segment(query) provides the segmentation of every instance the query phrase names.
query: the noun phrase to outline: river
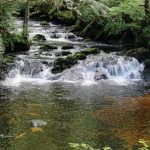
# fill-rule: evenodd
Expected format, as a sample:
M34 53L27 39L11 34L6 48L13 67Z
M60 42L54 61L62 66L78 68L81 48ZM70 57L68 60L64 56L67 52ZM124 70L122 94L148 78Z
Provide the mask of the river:
M49 26L42 26L38 21L30 21L29 36L31 40L37 34L43 34L46 38L46 43L50 44L58 48L50 51L41 51L39 50L41 43L34 41L32 44L31 49L27 52L17 55L15 60L5 80L0 83L0 150L71 150L67 143L87 143L97 148L101 148L105 146L110 146L114 150L124 150L134 148L140 138L150 141L150 107L149 72L144 73L144 77L142 77L141 71L143 71L144 66L135 59L116 55L116 53L109 54L102 52L97 55L90 55L85 61L79 61L79 63L71 68L66 70L57 76L51 73L52 64L56 58L65 57L59 54L63 51L62 46L70 43L73 47L67 50L72 53L85 49L94 45L98 46L105 45L85 40L73 34L65 27L49 23ZM97 66L105 72L108 78L107 80L94 81ZM33 127L32 122L34 120L41 120L47 123L45 125L37 127ZM17 21L18 29L19 33L23 21Z

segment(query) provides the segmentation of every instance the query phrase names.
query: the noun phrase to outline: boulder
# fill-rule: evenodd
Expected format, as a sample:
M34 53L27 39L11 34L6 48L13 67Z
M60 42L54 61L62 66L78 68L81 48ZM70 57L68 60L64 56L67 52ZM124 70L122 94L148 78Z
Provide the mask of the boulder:
M63 70L71 67L76 64L77 64L77 60L73 57L71 56L69 56L65 58L59 58L54 61L54 64L52 69L52 73L54 73L54 74L63 72Z
M70 51L61 51L63 52L58 52L54 55L59 56L66 56L72 54Z
M69 44L65 44L67 45L63 45L62 48L63 50L72 49L74 48L74 46Z
M108 79L108 78L105 72L101 69L97 69L95 74L94 79L96 81L104 79L104 80Z
M41 21L40 24L40 25L45 26L49 26L49 22L45 21Z
M34 36L33 39L33 40L38 41L46 41L46 40L45 36L41 34L38 34Z
M127 56L134 57L140 61L140 62L144 62L143 61L150 58L150 50L142 47L141 48L137 48L129 50L126 54Z
M31 126L35 128L38 127L44 126L47 125L47 122L44 121L40 119L33 119L35 120L31 120Z
M73 35L69 35L68 38L69 40L73 40L77 37L76 36L72 34Z
M45 51L54 50L52 49L57 49L57 47L56 46L52 46L47 44L42 46L41 45L40 50Z
M86 55L95 54L99 54L100 53L100 49L96 48L89 48L84 51L81 52Z
M78 60L85 60L86 59L86 55L81 52L76 52L74 55L74 57Z

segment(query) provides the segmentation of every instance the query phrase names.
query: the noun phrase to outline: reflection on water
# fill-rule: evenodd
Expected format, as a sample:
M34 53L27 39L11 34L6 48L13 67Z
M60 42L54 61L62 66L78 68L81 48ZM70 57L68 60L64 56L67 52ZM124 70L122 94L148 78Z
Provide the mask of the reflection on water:
M143 138L150 141L150 95L142 96L143 92L142 88L143 87L135 84L126 86L116 86L103 82L98 85L84 86L68 83L53 83L49 85L40 85L40 87L35 85L27 84L17 87L10 88L6 87L1 87L0 92L0 150L69 150L68 143L72 142L79 143L84 142L96 147L110 146L115 150L125 150L132 147L140 138ZM47 122L47 125L34 130L33 129L30 122L34 119L41 119Z

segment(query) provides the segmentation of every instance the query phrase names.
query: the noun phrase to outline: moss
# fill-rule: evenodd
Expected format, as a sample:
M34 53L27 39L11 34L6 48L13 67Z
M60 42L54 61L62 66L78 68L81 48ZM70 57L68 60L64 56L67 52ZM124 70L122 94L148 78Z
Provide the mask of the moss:
M34 36L33 39L33 40L38 41L46 41L46 40L45 36L41 34L38 34Z
M64 10L62 11L57 13L57 16L63 23L71 25L75 23L75 17L72 11L68 10Z
M21 35L11 34L7 34L3 36L5 48L6 49L5 52L6 53L18 52L23 51L28 51L30 47L30 43L29 42L26 38Z
M68 68L70 68L76 64L77 64L78 60L82 60L86 59L86 55L94 54L98 54L100 51L99 49L95 48L91 48L89 49L88 49L84 51L77 52L74 54L70 56L70 55L65 58L59 58L54 61L53 70L52 68L52 73L55 73L53 74L64 72L62 71Z
M90 48L84 51L81 52L86 55L95 54L99 54L100 53L100 49L96 48Z
M41 45L40 50L45 51L47 51L57 49L57 47L49 45L50 44L46 44L42 46Z
M45 21L41 21L40 24L40 25L45 26L49 26L49 22Z
M1 56L0 59L0 80L3 79L4 79L5 75L8 71L10 64L12 64L12 63L14 59L14 57L12 56L3 56L5 57Z
M64 70L71 67L76 64L77 64L77 60L73 59L75 58L71 56L69 56L65 58L59 58L54 61L54 66L52 70L52 73L57 74L55 73L60 73Z
M62 48L63 50L72 49L74 48L74 46L69 44L65 44L67 45L63 45Z
M141 48L137 48L129 50L126 54L128 56L137 58L141 63L143 61L150 58L150 50L142 47Z
M74 54L73 57L78 60L82 60L86 59L86 55L81 52L78 52Z

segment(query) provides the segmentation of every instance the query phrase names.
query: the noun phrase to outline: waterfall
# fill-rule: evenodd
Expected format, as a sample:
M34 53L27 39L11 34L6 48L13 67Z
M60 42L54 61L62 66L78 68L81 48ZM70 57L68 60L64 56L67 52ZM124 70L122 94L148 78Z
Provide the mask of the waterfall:
M114 53L107 54L102 51L99 55L92 55L88 56L86 60L78 61L78 64L74 66L69 69L63 71L62 73L54 75L51 71L53 67L53 62L58 58L65 57L67 56L59 56L57 52L62 52L66 51L72 54L80 50L84 51L85 47L89 47L97 45L98 46L100 45L105 46L105 45L98 43L84 41L81 37L79 37L68 31L66 28L49 23L49 27L44 27L38 22L34 21L30 21L29 26L29 38L32 40L36 34L41 34L45 37L46 41L40 42L34 41L29 51L22 55L17 55L16 59L9 72L7 75L5 82L7 84L20 84L21 82L40 81L40 82L45 81L45 82L52 81L73 81L77 82L84 81L98 82L100 80L138 80L142 78L142 73L145 65L139 63L135 58L133 58L122 56L118 56ZM41 51L41 44L46 44L45 43L55 48L54 49ZM62 47L65 44L71 44L71 49L64 50ZM17 23L20 28L21 20Z
M70 80L74 80L93 81L97 81L102 79L104 80L108 79L115 80L124 79L128 80L133 79L141 79L143 70L144 69L144 65L139 63L137 60L137 59L129 57L119 56L112 54L107 54L103 52L96 56L90 56L84 61L80 62L80 64L68 70L63 73L62 78L64 80L66 79Z

